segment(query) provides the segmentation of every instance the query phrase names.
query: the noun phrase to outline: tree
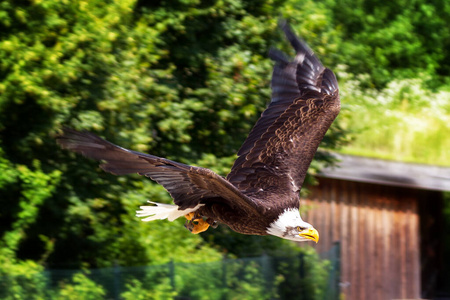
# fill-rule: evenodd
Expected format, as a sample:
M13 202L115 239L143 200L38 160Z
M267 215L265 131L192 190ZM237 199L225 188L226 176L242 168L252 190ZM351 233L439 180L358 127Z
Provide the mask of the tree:
M130 265L166 262L170 259L187 261L212 260L220 255L200 238L180 229L183 221L145 224L134 217L134 211L148 199L164 202L171 202L163 188L137 176L117 177L104 173L92 162L63 151L57 147L53 139L63 125L92 131L122 146L188 163L210 167L223 175L227 173L241 144L270 98L269 82L272 64L267 57L268 48L282 38L276 30L278 18L275 7L282 5L283 1L248 2L229 0L205 2L187 1L148 2L122 1L86 1L2 2L0 9L2 76L0 103L0 126L2 210L0 217L3 223L1 245L9 250L8 259L29 259L51 267L108 266L114 263Z
M289 48L276 28L280 14L291 21L295 29L311 46L326 64L334 69L343 62L356 74L370 74L363 85L381 87L393 78L412 76L423 72L443 82L448 74L448 64L442 64L448 56L448 28L442 25L448 14L448 5L442 1L425 4L418 0L404 9L401 2L386 3L346 0L347 5L340 0L306 1L283 0L245 1L235 0L201 1L75 1L66 2L50 1L3 1L0 5L0 77L0 188L2 193L0 218L2 222L0 243L7 259L30 260L49 266L110 266L114 261L124 265L167 262L166 252L173 253L172 258L197 261L218 258L219 252L201 238L179 229L183 221L145 224L134 218L134 211L147 200L171 202L163 188L137 176L117 177L101 172L96 163L63 151L57 147L53 139L63 125L92 131L121 146L192 164L208 167L223 175L227 173L241 144L270 99L269 83L272 65L266 54L270 46L277 45L289 52ZM345 133L337 123L324 140L324 147L333 149L345 141ZM225 230L212 237L206 235L206 240L234 249L235 254L242 253L236 240L219 244ZM320 153L313 164L315 168L327 157ZM252 251L257 251L259 242L255 242Z

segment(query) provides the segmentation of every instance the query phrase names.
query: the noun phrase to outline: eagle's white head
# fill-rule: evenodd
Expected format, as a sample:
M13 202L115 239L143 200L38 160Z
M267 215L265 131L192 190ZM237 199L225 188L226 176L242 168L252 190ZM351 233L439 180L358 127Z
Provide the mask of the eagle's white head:
M279 217L273 222L270 225L267 229L267 233L282 238L300 242L301 241L309 241L311 240L317 243L319 239L319 235L317 230L310 224L302 220L299 210L295 208L289 208L279 215Z

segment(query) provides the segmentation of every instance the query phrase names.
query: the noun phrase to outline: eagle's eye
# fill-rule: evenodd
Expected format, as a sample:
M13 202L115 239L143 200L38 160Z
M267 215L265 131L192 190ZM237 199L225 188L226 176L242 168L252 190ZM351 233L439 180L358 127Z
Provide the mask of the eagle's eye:
M306 228L303 228L299 226L298 225L297 229L299 232L305 229Z

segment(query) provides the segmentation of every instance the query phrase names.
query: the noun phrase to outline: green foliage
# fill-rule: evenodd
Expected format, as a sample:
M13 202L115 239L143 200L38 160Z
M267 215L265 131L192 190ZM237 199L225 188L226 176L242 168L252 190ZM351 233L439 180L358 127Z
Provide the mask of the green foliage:
M278 267L277 274L280 274L278 279L279 281L278 285L279 294L278 296L282 299L291 299L295 298L304 299L325 299L325 295L326 290L332 288L326 284L331 270L330 261L326 260L321 260L315 250L310 247L304 247L299 254L300 259L295 260L289 259L279 262Z
M450 166L450 138L447 134L450 130L450 92L443 89L433 92L424 88L423 79L411 79L395 80L391 82L383 90L362 90L359 86L360 81L353 79L342 82L341 87L342 98L346 101L346 108L340 117L340 124L353 131L353 141L341 150L345 153L378 157L397 160Z
M44 268L35 262L29 260L27 261L15 261L10 259L11 253L4 253L9 249L2 248L0 251L0 263L2 267L0 269L0 298L5 300L20 299L44 299L46 296L46 292L47 280L43 273Z
M82 299L93 300L100 299L104 299L105 291L102 286L98 285L93 281L88 278L85 274L81 273L77 273L72 277L72 282L68 283L61 283L60 287L57 291L56 295L53 296L52 299L67 299L71 300Z
M41 267L34 264L16 266L17 273L12 268L7 269L10 274L2 274L1 288L0 292L3 299L108 299L112 298L131 299L177 299L182 297L198 299L324 299L324 293L330 290L327 281L330 275L329 261L320 259L312 248L297 249L298 255L287 257L270 257L266 255L260 257L240 259L225 259L213 262L191 263L180 263L170 262L166 264L141 267L118 267L99 269L94 269L90 271L76 270L48 270L43 272Z
M370 74L365 84L370 86L383 87L394 78L414 78L428 75L430 79L428 84L433 87L439 86L443 82L447 82L450 74L449 62L449 54L450 28L446 25L450 12L450 7L448 1L442 0L427 2L419 0L411 1L405 1L399 0L386 3L382 1L360 1L348 0L328 1L323 1L331 5L332 17L341 30L343 42L340 49L343 56L341 61L350 66L351 72L359 74Z
M389 157L388 151L402 154L408 160L448 164L448 120L449 29L446 25L450 11L447 1L404 3L400 1L308 0L134 1L38 1L7 1L0 2L0 203L2 207L0 214L0 276L8 275L0 291L5 299L44 297L45 278L39 277L44 267L65 268L126 266L166 264L171 260L182 263L214 262L221 259L223 251L238 257L267 254L282 256L298 253L294 244L274 238L241 236L223 227L199 236L182 229L183 221L143 223L134 216L136 210L148 200L170 203L171 199L163 188L139 176L116 177L99 170L98 164L59 149L53 139L63 125L92 131L121 146L188 163L208 167L223 175L227 173L241 144L270 99L269 83L272 64L267 57L268 47L276 45L293 54L276 27L280 15L290 20L294 28L311 46L327 66L339 71L343 63L354 76L340 71L343 112L323 141L322 148L329 150L341 147L348 141L347 131L355 131L354 144L344 149L348 153L366 153L373 151ZM53 297L63 297L73 294L81 297L91 289L93 299L105 296L102 288L84 275L78 274ZM160 281L151 286L132 279L122 297L131 298L135 295L150 295L156 299L174 297L168 282ZM265 297L265 291L244 283L233 291L252 297ZM330 159L321 151L312 165L312 174ZM285 283L286 277L278 276L279 284ZM249 265L249 275L258 268ZM310 293L319 295L319 286Z
M69 2L47 1L18 2L6 1L0 5L0 25L2 29L0 48L2 82L0 86L0 168L5 171L0 176L3 209L1 213L2 222L11 226L1 228L1 242L18 261L29 259L51 267L108 267L115 262L122 265L159 264L171 260L188 262L211 261L220 257L219 251L199 237L182 230L182 221L143 223L133 216L135 211L149 199L161 202L171 201L164 189L138 176L116 177L104 173L92 162L63 151L56 146L53 138L63 124L78 129L87 129L125 147L211 168L224 175L228 172L238 149L270 98L269 82L272 64L267 57L268 48L280 39L276 26L279 11L283 10L284 1L245 2L237 0L206 2L171 1L156 3L129 1L73 1ZM336 137L329 140L328 147L334 148ZM319 30L330 28L330 24L318 26ZM310 10L316 9L311 1Z
M326 260L321 260L312 248L302 248L297 250L297 254L289 257L272 257L264 255L260 257L240 259L225 259L214 262L190 264L184 263L173 263L163 266L148 267L141 269L146 271L146 275L130 280L126 287L127 291L121 294L131 299L133 296L148 295L154 299L171 299L176 296L198 299L324 299L324 293L331 287L327 287L327 281L330 275L330 262ZM133 272L126 272L130 275L138 274L137 270ZM156 291L151 295L149 291Z
M138 279L134 279L126 285L126 291L121 294L121 298L125 300L157 300L174 299L177 293L173 291L168 279L165 280L163 284L158 284L160 285L153 286L149 289L144 287L144 283Z

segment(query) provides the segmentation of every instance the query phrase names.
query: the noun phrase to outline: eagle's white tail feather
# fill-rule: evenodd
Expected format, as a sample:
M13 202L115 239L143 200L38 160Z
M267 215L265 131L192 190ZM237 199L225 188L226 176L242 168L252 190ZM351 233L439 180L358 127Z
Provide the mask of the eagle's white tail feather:
M148 201L150 203L155 205L149 206L140 206L141 210L136 212L138 217L142 218L143 217L147 217L141 220L144 221L149 221L166 219L166 218L170 221L172 221L191 212L197 211L196 210L205 204L200 204L193 208L183 210L179 210L179 206Z

